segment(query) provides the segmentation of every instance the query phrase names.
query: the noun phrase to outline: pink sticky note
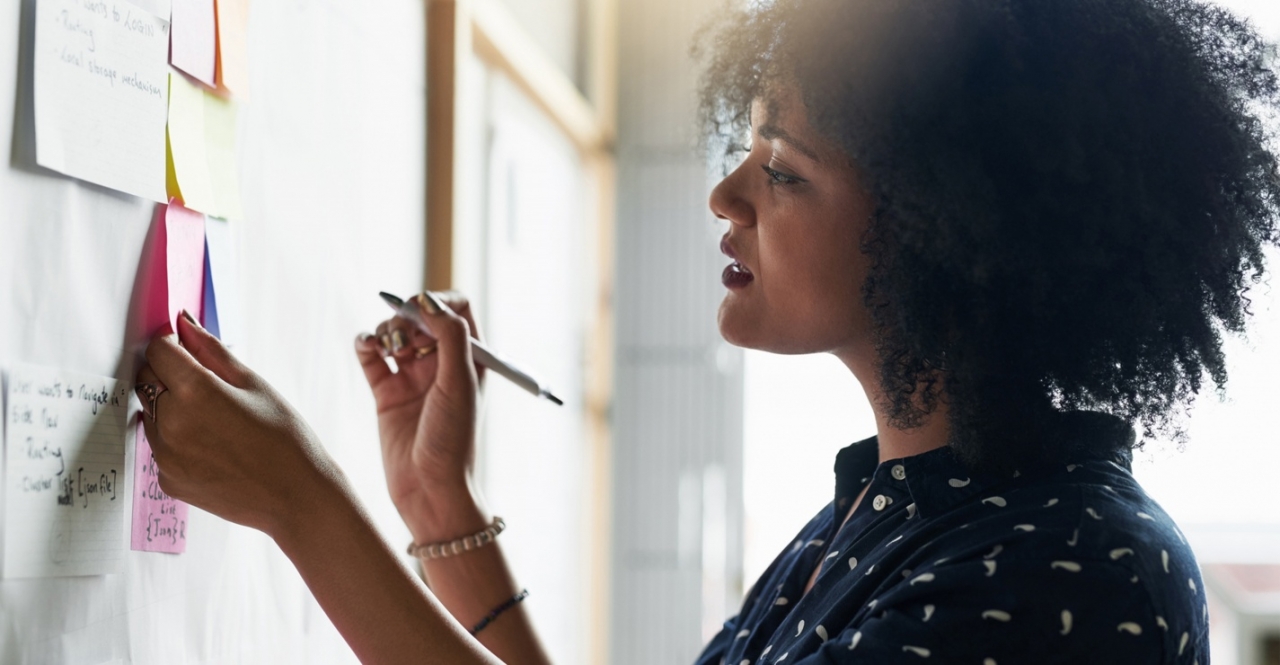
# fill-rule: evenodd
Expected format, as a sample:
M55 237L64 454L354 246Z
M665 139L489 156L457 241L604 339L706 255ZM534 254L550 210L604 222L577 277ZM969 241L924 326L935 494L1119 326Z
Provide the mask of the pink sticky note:
M184 308L200 321L203 314L205 251L205 218L203 214L187 209L174 200L166 206L159 206L148 243L149 253L143 274L146 281L143 315L143 334L148 341L167 324L176 331L176 319ZM185 550L188 506L160 491L155 462L143 428L139 422L134 467L134 503L131 549L142 551L180 553Z
M159 205L147 246L148 253L141 276L145 283L141 334L143 343L149 341L168 324L171 330L177 330L177 318L184 308L200 321L203 313L204 251L204 215L186 208L174 199L167 206Z
M201 320L203 312L205 237L205 218L203 214L190 210L172 200L167 208L165 222L166 248L167 295L169 320L176 330L176 319L184 308L197 320Z
M216 82L217 50L217 29L214 0L172 0L170 35L170 63L210 87L214 87Z
M158 472L151 447L145 433L143 425L140 421L137 428L136 460L135 465L131 549L138 551L180 553L185 552L188 505L165 494L159 485Z

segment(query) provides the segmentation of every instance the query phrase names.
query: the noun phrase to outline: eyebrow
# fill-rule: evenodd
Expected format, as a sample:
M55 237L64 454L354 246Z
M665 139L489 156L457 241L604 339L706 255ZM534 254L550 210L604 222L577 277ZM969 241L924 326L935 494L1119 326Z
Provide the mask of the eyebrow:
M821 162L816 151L794 137L778 126L770 123L766 123L757 128L756 132L763 138L771 141L776 139L786 142L798 151L815 162Z

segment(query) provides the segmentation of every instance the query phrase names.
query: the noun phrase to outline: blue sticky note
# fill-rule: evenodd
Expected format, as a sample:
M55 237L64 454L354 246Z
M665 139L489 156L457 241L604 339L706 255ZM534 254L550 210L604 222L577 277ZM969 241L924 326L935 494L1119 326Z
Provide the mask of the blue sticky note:
M221 338L221 334L218 316L217 301L213 279L213 273L210 267L210 255L208 243L206 238L204 261L204 276L203 299L202 324L204 328L216 337Z

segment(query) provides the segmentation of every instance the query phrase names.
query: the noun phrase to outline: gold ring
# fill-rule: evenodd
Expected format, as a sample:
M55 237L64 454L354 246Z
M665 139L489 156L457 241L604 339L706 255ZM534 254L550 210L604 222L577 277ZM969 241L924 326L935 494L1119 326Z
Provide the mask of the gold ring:
M428 346L416 348L414 354L415 358L420 359L425 357L433 353L437 350L437 343L433 343Z

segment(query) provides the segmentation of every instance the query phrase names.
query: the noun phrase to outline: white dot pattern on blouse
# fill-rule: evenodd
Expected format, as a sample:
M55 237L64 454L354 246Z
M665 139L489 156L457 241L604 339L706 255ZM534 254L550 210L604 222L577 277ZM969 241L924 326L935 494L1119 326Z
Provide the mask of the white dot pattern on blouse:
M808 665L871 663L1010 663L1042 661L1139 664L1208 662L1207 621L1198 568L1183 536L1131 476L1126 456L1078 456L1071 464L999 478L970 473L947 448L879 465L875 437L848 447L837 457L836 499L802 530L753 586L740 611L706 647L697 665L726 663ZM865 498L842 529L845 510L866 486ZM817 566L821 570L811 592L803 589Z

